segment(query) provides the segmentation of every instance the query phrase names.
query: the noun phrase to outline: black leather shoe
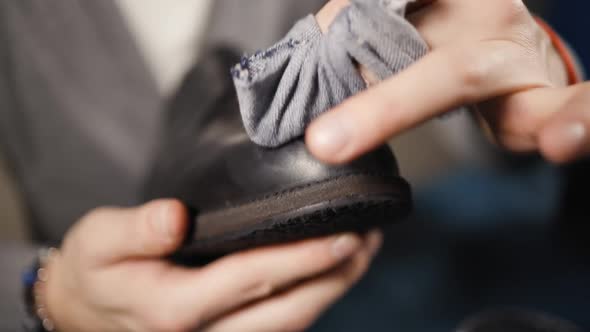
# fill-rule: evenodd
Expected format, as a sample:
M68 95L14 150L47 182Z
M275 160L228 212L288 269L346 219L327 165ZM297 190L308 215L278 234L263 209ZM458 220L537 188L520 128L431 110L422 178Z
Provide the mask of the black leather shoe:
M542 313L517 309L505 309L507 310L492 311L481 314L470 319L463 323L457 332L583 332L571 323Z
M147 199L178 197L196 212L194 227L181 254L185 255L220 255L256 246L285 242L346 231L361 231L398 221L407 216L411 209L411 197L409 185L400 177L394 156L388 147L383 147L348 165L335 167L322 164L311 156L300 139L277 149L261 148L250 141L243 127L236 98L228 68L240 59L228 50L218 50L200 63L187 77L179 93L170 105L167 124L161 148L147 186Z

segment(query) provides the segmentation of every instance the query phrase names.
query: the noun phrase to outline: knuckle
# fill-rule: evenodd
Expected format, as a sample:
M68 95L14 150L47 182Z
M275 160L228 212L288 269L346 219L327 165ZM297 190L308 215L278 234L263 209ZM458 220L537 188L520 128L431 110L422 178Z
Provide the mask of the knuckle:
M496 15L497 23L502 27L510 27L516 25L521 22L525 18L529 17L528 10L526 6L522 0L495 0L494 3L496 6Z
M471 100L476 97L481 88L485 83L491 69L487 59L480 53L476 51L463 49L455 54L451 55L451 59L452 67L455 71L459 80L458 84L462 88L461 99L466 100Z
M582 98L588 101L590 101L590 83L584 83L573 86L572 89L571 87L574 97L575 98Z
M276 288L273 283L267 280L258 280L248 284L244 289L243 292L246 298L254 300L257 299L261 299L266 298L272 295Z
M96 222L101 219L101 218L106 212L108 208L97 208L90 211L83 215L70 231L69 234L75 233L75 234L87 232L92 232Z
M103 218L111 209L106 207L102 207L91 210L82 217L79 220L67 233L62 244L62 248L71 248L77 251L79 255L85 258L88 255L93 254L94 249L88 240L89 237L95 234L100 227L100 222Z
M136 238L140 247L144 250L148 250L150 241L149 240L155 232L152 228L149 222L149 217L147 213L139 213L135 219L130 221L130 227L126 228L128 234L126 235L131 237L129 238Z
M93 240L89 238L88 234L92 234L88 231L84 231L88 228L87 221L83 221L72 229L65 238L61 247L61 251L64 256L74 260L71 261L83 265L84 265L90 262L96 262L97 249Z
M93 220L99 220L101 219L112 211L112 208L108 207L99 207L90 211L84 215L81 219L82 223L85 224L89 224L93 222L95 221Z
M571 116L583 121L588 124L590 124L590 109L588 109L587 105L590 104L590 84L580 84L582 85L572 88L571 95L566 101L564 105L562 106L562 110Z
M152 231L147 226L151 225L148 223L152 217L153 219L154 209L154 205L148 204L149 205L142 206L135 210L132 218L136 228L140 228L134 231L139 231L143 232L142 235L147 231Z
M161 241L163 231L159 228L154 209L150 206L144 206L135 211L131 220L129 220L129 226L124 228L124 231L127 232L126 236L131 239L135 239L135 244L136 248L139 252L150 253L158 252L162 250L172 249L176 246L176 242Z

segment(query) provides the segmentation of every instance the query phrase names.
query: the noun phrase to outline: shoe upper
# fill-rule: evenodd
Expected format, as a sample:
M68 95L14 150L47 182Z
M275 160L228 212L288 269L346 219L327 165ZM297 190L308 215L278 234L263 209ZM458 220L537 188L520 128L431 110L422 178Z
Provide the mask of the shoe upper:
M199 211L219 209L258 199L291 189L344 176L362 174L386 177L398 177L398 167L391 150L386 145L348 165L338 166L329 166L318 161L308 152L302 138L275 149L263 148L251 142L243 126L229 69L240 58L233 52L226 49L218 49L203 60L187 76L178 94L170 103L160 148L151 173L147 180L146 199L170 197L178 198Z

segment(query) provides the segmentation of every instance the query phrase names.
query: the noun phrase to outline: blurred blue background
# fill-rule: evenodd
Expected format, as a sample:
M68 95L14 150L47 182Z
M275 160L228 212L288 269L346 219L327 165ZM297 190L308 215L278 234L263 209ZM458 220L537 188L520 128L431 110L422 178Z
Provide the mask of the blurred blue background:
M549 1L544 10L544 14L549 22L555 27L576 50L587 68L590 68L590 45L588 33L590 30L590 21L587 16L590 12L590 2L583 0L557 0ZM541 2L532 0L531 2Z

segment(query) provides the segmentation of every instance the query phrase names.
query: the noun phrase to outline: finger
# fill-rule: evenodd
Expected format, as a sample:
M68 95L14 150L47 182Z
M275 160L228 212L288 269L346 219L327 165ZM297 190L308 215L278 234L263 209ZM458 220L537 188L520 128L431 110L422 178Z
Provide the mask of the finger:
M344 267L316 280L307 282L291 291L270 299L252 307L239 312L229 317L223 318L204 330L209 332L224 331L250 331L254 332L275 331L305 331L327 307L344 294L344 293L364 270L365 261L368 261L366 253L362 253Z
M203 308L198 314L198 321L208 321L244 305L269 296L303 280L319 275L338 266L355 254L363 245L362 240L358 235L346 234L327 238L304 241L299 243L263 248L227 257L192 274L187 274L178 280L177 298L182 298L183 307L190 311L184 313L188 316L195 315L191 308ZM207 304L204 308L203 303Z
M279 295L252 305L220 319L204 330L208 332L227 331L261 332L268 331L303 331L310 327L327 308L342 296L364 275L377 248L380 240L369 240L362 250L355 255L349 262L335 270L319 277L305 282Z
M578 154L584 154L584 142L585 132L583 124L586 122L584 106L590 102L586 96L589 87L581 86L566 88L551 88L533 89L493 100L482 104L481 113L494 132L496 142L508 149L518 152L527 152L540 150L549 160L559 163L571 161Z
M316 19L323 33L326 33L329 29L329 27L334 20L341 11L346 7L350 5L349 0L330 0L316 15Z
M426 8L434 3L437 0L416 0L418 1L411 2L408 4L407 13L408 15L413 14L414 14L419 11Z
M386 142L389 138L436 116L465 104L471 104L497 96L534 87L550 85L538 70L531 70L531 66L537 66L520 47L508 42L496 41L489 41L476 44L457 45L457 47L441 49L430 54L403 72L346 101L331 111L324 114L311 124L307 131L306 141L310 150L317 158L330 163L342 163L347 162Z
M563 106L549 118L539 132L539 147L544 156L549 160L556 163L568 163L590 155L590 84L576 86L568 89L553 92L555 100L563 100Z
M149 274L144 278L138 278L130 287L139 295L130 307L139 308L140 321L155 330L190 330L203 325L256 300L269 296L275 291L279 291L284 288L281 283L290 285L301 279L311 278L311 274L321 274L337 266L363 248L365 241L375 248L379 246L380 236L376 233L362 243L360 238L348 235L341 237L315 240L272 248L261 249L229 257L201 270L192 270L158 264L159 272ZM284 270L294 270L289 277L283 277L279 275ZM285 263L292 263L300 267L297 269ZM150 289L149 293L145 295L145 289ZM158 303L157 307L153 308L153 303Z
M91 264L107 264L130 258L160 257L172 252L182 243L187 224L187 217L185 209L180 202L169 200L163 200L150 203L137 208L104 208L96 210L87 215L73 231L71 236L66 237L67 241L66 245L75 246L75 252Z
M516 152L530 152L539 150L538 137L540 128L558 111L562 108L571 94L567 89L557 88L541 88L524 91L504 97L496 98L478 105L479 112L490 128L495 142L507 149Z

